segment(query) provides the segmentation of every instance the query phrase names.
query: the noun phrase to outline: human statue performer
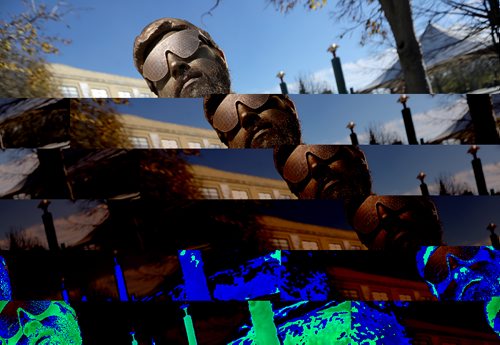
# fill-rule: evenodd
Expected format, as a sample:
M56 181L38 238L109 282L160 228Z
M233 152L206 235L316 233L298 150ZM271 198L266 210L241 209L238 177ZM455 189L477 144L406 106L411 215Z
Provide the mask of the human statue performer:
M135 38L133 54L135 66L146 81L150 89L159 97L201 97L212 94L225 94L230 93L230 78L227 63L223 52L214 41L207 32L184 20L172 18L163 18L153 22L144 28L140 35Z
M263 95L231 94L229 95L214 95L205 97L204 104L205 116L218 135L221 141L230 148L270 148L281 145L298 145L301 141L301 130L295 106L292 100L287 95Z
M349 221L356 231L361 241L370 249L409 249L416 250L422 245L438 245L442 243L442 230L435 206L431 200L425 197L393 196L376 196L371 193L371 177L365 155L357 146L343 145L298 145L276 147L274 151L274 159L276 168L288 185L291 191L300 199L338 199L344 201L344 207Z

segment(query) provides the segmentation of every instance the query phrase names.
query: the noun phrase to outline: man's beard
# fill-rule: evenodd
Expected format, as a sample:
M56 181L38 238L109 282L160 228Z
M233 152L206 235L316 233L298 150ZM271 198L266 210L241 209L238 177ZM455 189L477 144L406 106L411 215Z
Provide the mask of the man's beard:
M229 71L222 62L215 64L214 72L210 73L211 77L208 77L208 74L203 73L202 77L195 83L192 86L181 92L181 97L188 97L197 98L207 96L213 94L230 94L230 80Z
M273 148L278 146L287 145L299 145L301 142L301 134L300 125L296 119L287 118L286 122L284 123L282 127L278 128L273 127L271 122L269 133L261 137L257 137L254 141L253 137L249 142L246 143L245 147L260 148ZM259 124L262 126L262 123Z

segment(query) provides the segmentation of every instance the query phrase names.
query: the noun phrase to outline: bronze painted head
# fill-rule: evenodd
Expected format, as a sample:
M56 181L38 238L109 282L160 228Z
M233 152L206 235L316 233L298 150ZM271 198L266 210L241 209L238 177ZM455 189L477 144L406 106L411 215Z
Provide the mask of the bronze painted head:
M251 95L229 94L231 95L214 95L205 97L204 105L206 118L216 131L221 141L230 148L272 148L279 145L299 144L301 140L301 134L300 125L294 103L285 95L269 95L265 94Z
M296 146L284 146L276 148L274 154L274 160L276 168L286 182L293 193L301 199L338 199L347 198L364 199L371 194L371 179L364 153L356 147L345 145L298 145Z
M200 97L211 94L230 93L230 81L228 69L224 54L207 32L184 20L172 18L163 18L153 22L143 29L142 33L136 37L134 45L134 62L136 67L148 84L151 90L160 97Z
M435 205L429 198L417 196L376 196L372 195L366 199L356 212L352 223L361 241L370 249L389 249L416 250L421 246L442 245L442 228Z

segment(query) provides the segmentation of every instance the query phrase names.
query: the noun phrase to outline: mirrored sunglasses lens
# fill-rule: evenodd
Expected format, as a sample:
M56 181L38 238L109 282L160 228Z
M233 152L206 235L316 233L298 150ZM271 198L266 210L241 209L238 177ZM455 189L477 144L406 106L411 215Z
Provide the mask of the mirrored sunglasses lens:
M309 173L309 169L306 157L307 150L307 146L298 146L292 153L286 162L283 171L283 175L285 180L292 183L298 183L306 179Z
M236 100L238 101L249 107L253 109L257 109L263 106L268 100L270 96L271 95L254 94L256 95L239 95L238 99Z
M200 40L196 31L192 30L184 30L171 36L167 38L168 40L168 45L167 50L178 56L182 58L187 58L194 54L198 48L200 44Z
M167 75L168 71L167 52L170 52L184 59L193 55L198 49L200 42L197 31L193 30L183 30L165 38L158 43L145 60L143 68L143 75L148 79L152 81L158 81Z
M221 103L217 109L214 115L213 120L213 126L218 130L224 132L228 132L235 128L238 124L239 120L235 104L234 95L227 95Z

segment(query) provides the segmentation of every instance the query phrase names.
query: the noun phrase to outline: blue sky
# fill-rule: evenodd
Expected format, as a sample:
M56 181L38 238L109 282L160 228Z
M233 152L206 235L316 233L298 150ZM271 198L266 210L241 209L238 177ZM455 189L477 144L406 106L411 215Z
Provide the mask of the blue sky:
M156 1L152 0L132 1L67 0L76 11L65 16L63 23L47 25L47 32L72 40L72 44L60 47L61 53L56 56L50 56L49 61L86 69L133 77L140 77L133 64L132 49L134 39L148 23L162 17L172 17L183 18L208 31L224 51L230 68L234 91L241 93L279 92L277 74L281 69L286 72L285 80L290 84L296 82L299 75L313 74L320 71L327 76L331 70L331 54L325 50L333 41L341 45L337 55L343 60L347 87L356 86L360 74L350 74L350 63L373 56L375 47L360 47L358 34L341 39L337 38L349 23L336 22L331 19L331 13L336 10L333 0L322 10L308 11L300 3L296 9L285 15L279 12L265 0L223 0L211 16L203 16L214 4L216 0ZM21 1L7 0L0 3L0 19L7 19L9 14L17 13L22 10ZM335 88L332 71L329 88ZM47 4L55 4L54 0L46 0ZM377 47L379 52L388 47Z
M345 127L350 120L356 123L355 131L359 134L360 143L369 143L366 135L367 129L372 123L380 125L388 130L397 132L402 140L406 143L406 136L403 125L401 112L402 106L397 101L398 95L290 95L296 106L302 126L303 138L306 143L323 144L350 143L349 135L350 131ZM119 112L133 114L156 120L211 129L203 114L203 99L130 99L129 104L118 106ZM456 112L447 110L449 106L460 100L460 96L444 95L412 95L407 105L412 109L417 136L426 140L432 139L453 123L457 116ZM434 114L427 114L430 110L434 110Z
M361 147L367 158L373 181L373 191L378 194L389 195L420 195L419 182L416 178L420 171L424 171L427 175L426 182L430 187L431 193L437 193L436 181L441 174L453 176L457 182L464 182L476 193L475 182L471 165L472 156L467 153L467 147L459 145L429 145L417 146L397 145L375 146L366 145ZM217 169L272 178L281 178L275 169L272 150L240 150L234 149L232 150L203 150L199 156L188 157L189 161L196 164L206 165ZM488 188L493 188L500 192L500 146L481 146L478 156L482 161Z
M498 210L500 206L500 198L482 197L434 197L433 200L436 204L444 230L444 240L449 245L489 245L489 233L485 228L491 221L500 224L500 218ZM300 202L291 202L283 201L264 211L272 215L278 216L301 222L350 229L346 221L340 203L335 201L319 201L305 200ZM0 243L3 243L4 237L12 228L41 229L42 223L41 217L42 211L37 208L39 200L0 200ZM52 200L50 210L60 228L55 228L59 233L58 238L69 238L65 235L72 229L68 224L78 221L76 215L82 213L81 204L65 200ZM64 218L69 219L69 223L57 221ZM456 217L457 213L463 214L465 217ZM80 218L80 222L84 222L84 218Z

